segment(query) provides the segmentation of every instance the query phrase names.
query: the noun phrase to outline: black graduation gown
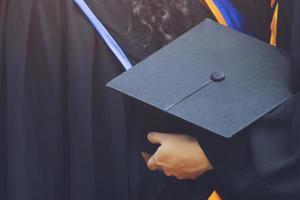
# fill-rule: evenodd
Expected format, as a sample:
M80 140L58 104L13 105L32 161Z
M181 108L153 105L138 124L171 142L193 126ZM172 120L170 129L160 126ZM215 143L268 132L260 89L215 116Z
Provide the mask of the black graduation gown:
M4 122L1 132L5 139L4 147L5 155L5 182L6 192L2 194L1 199L18 200L30 200L101 199L129 199L125 115L124 101L121 96L117 96L104 88L104 84L113 77L121 73L122 68L100 39L96 35L93 29L75 5L72 0L28 0L24 1L10 0L1 2L1 82L1 121ZM119 31L116 35L124 33L123 21L127 17L120 14L124 13L124 6L119 6L119 1L102 1L102 5L92 5L101 9L101 15L112 28Z
M300 199L300 94L296 92L299 91L300 65L300 17L299 12L300 6L300 2L296 0L294 1L280 1L279 28L279 32L278 45L290 52L292 61L292 72L291 85L296 94L285 103L262 119L255 123L250 127L229 140L221 140L217 138L209 143L200 142L209 159L212 163L215 169L214 171L218 180L216 187L224 199L234 200L261 199Z
M137 132L134 111L134 107L120 95L110 90L105 88L105 84L123 71L122 67L72 0L0 0L0 141L0 198L11 200L64 200L68 199L77 200L87 199L91 200L100 199L110 200L143 199L153 199L161 189L164 179L162 175L150 174L141 158L140 153L132 150L133 132ZM145 39L143 30L135 29L129 35L128 30L128 22L135 24L126 5L120 0L87 0L88 4L120 44L132 61L137 62L158 49L163 45L160 39L154 37L150 44L145 48L143 44ZM196 9L188 23L192 26L202 20L208 13L202 13L199 7L191 6ZM187 30L179 28L178 35Z

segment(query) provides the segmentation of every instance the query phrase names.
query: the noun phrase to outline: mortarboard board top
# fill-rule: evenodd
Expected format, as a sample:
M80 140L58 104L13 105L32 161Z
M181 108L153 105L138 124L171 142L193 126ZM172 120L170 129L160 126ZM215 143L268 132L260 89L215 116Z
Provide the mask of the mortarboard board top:
M183 35L141 62L131 69L109 82L107 86L179 118L224 137L231 137L281 104L292 95L288 89L290 60L282 51L254 38L222 26L212 21L207 19Z

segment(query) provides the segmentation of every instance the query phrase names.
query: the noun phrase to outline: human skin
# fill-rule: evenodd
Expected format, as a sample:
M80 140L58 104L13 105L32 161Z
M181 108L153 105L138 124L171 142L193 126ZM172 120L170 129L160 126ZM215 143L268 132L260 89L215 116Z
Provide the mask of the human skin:
M142 153L147 165L150 170L162 170L166 176L174 176L178 179L192 179L192 180L197 178L206 172L212 170L213 168L198 142L196 139L188 135L166 133L152 132L148 134L148 139L150 143L155 144L160 144L160 146L154 154L150 155L146 153Z

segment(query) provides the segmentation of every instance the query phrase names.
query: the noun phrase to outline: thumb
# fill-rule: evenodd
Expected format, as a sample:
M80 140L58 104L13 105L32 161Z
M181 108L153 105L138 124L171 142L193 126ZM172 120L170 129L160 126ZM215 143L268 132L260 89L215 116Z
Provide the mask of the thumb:
M141 152L142 155L145 162L147 163L151 157L151 155L145 152Z
M163 141L165 137L163 133L154 132L150 132L147 137L149 142L153 144L162 144Z
M157 164L154 156L153 156L148 160L147 165L150 170L154 171L160 168L159 167Z

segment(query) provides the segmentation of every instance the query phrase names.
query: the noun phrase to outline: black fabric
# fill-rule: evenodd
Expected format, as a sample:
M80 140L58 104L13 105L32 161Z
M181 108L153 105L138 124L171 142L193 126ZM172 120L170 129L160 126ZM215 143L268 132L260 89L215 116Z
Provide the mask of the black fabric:
M299 76L300 72L300 58L299 54L300 50L300 22L299 17L300 19L300 14L299 10L297 10L299 7L299 0L297 3L295 2L294 10L293 15L293 22L291 30L293 36L291 40L291 50L292 68L291 74L292 76L292 90L295 92L300 90L300 80Z
M279 7L278 26L279 27L278 31L278 35L277 42L280 47L287 50L290 50L291 46L291 35L293 19L292 10L293 12L293 5L295 1L291 0L289 1L279 1L280 5Z
M4 21L3 16L5 16L7 3L2 1L0 1L0 52L0 197L1 197L5 199L7 198L6 193L6 183L5 185L6 177L6 163L5 165L6 157L6 150L5 123L6 125L5 118L5 113L6 109L5 102L5 98L3 94L2 96L2 91L5 91L6 86L5 85L5 75L6 71L4 67L4 51L3 53L4 41L3 35L4 33Z
M242 133L230 140L223 140L219 138L215 138L208 144L199 140L204 150L215 169L215 173L218 180L216 187L224 199L244 199L274 199L278 200L289 199L300 199L300 177L300 148L300 128L299 124L300 120L300 95L299 93L274 111L253 125ZM299 16L300 2L281 1L282 8L279 16L287 16L280 22L279 33L284 35L279 35L279 38L287 38L280 40L279 46L290 51L292 59L292 67L294 72L298 71L300 66L299 59L299 40L300 36L299 31ZM292 19L292 23L283 20L285 19ZM287 30L292 30L290 36L285 34L290 32ZM294 75L299 79L300 74ZM287 26L289 23L293 28Z
M249 23L254 32L254 36L264 41L265 41L269 42L270 38L270 23L273 15L273 11L271 8L270 4L270 0L232 0L232 1L241 12L246 16L249 21Z
M161 173L150 173L135 146L137 142L132 139L138 130L135 120L134 107L131 102L105 88L105 84L123 71L122 67L96 33L93 28L72 0L0 0L0 153L0 199L11 200L65 200L100 199L111 200L144 199L155 199L163 189L166 181ZM159 38L153 37L150 43L145 47L145 33L138 22L132 18L125 1L117 0L89 0L87 2L129 56L133 63L138 62L164 45ZM211 14L204 8L199 6L199 1L195 0L190 6L192 13L183 21L177 20L182 33L205 17ZM134 24L133 32L128 32L128 23Z
M104 81L122 72L121 67L102 42L95 34L94 30L75 6L73 1L42 1L30 0L21 2L12 0L2 2L6 5L5 15L0 18L4 25L3 32L4 47L0 48L4 56L4 65L0 66L5 72L4 79L5 89L1 91L1 95L6 101L6 105L2 106L7 111L5 117L0 119L5 122L6 154L5 166L7 199L11 200L22 199L95 199L99 198L112 199L129 199L128 178L124 104L123 98L112 94L104 88ZM111 9L118 5L116 1L104 2L104 8ZM119 188L117 193L114 188Z

